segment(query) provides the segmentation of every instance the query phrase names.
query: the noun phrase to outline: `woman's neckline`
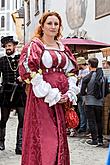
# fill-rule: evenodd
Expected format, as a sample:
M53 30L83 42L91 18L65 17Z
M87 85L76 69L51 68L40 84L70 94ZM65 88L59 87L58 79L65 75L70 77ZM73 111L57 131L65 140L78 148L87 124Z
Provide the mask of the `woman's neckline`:
M45 44L43 42L40 38L36 38L33 40L38 40L44 47L46 49L51 49L49 50L53 49L51 50L57 50L64 51L64 45L62 44L63 43L57 40L56 41L58 45L59 43L59 48L52 47Z

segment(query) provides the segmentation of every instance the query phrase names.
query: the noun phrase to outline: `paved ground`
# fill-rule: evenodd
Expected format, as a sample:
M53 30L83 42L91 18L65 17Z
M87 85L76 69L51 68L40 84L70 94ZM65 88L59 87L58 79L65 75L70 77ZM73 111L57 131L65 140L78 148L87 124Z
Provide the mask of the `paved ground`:
M100 148L87 145L84 138L79 138L73 137L68 139L69 140L69 144L71 159L71 165L105 165L105 161L107 156L107 150L109 149ZM6 145L6 150L4 151L0 151L0 165L20 165L20 161L21 157L14 154L16 153L14 151L15 147L15 143L16 139L15 137L16 133L17 121L17 117L15 116L11 116L7 124L7 128Z
M15 149L16 139L17 123L17 116L11 116L7 124L6 137L6 150L2 151L0 151L0 165L20 165L20 161L21 157L19 155L15 155L15 151L14 151Z

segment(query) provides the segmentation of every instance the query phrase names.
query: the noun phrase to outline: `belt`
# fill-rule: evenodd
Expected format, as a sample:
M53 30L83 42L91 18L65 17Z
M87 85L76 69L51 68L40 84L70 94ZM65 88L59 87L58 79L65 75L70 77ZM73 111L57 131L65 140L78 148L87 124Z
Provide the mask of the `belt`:
M59 72L63 72L64 74L64 69L60 68L46 68L42 69L43 74L44 73L48 73Z

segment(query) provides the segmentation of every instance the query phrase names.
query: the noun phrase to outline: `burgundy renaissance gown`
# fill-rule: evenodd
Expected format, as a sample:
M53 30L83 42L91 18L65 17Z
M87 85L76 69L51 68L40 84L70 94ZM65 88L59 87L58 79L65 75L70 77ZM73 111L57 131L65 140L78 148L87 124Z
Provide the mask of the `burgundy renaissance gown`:
M61 104L57 103L61 99L61 94L66 94L69 90L70 101L72 98L74 103L75 101L77 92L77 86L75 89L74 75L73 80L68 77L68 73L76 71L77 66L74 57L69 50L60 43L59 44L60 49L56 49L48 47L42 43L39 39L36 39L31 42L30 46L27 52L27 45L25 45L22 51L19 66L19 72L22 79L28 83L30 82L29 88L29 92L27 98L26 108L25 113L23 135L22 158L22 165L70 165L68 145L67 143L66 128L65 124L64 111ZM70 87L72 83L74 87Z

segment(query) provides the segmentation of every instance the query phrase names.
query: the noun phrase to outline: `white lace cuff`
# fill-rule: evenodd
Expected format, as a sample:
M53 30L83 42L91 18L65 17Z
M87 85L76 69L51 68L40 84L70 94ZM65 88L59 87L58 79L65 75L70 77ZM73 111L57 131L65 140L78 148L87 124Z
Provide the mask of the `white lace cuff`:
M43 80L43 75L42 75L38 73L37 73L33 79L31 80L32 86L33 91L36 97L40 98L45 97L44 102L49 103L49 106L53 106L54 105L59 101L61 97L61 93L58 88L52 88L50 84Z
M61 98L61 93L58 88L51 88L49 91L48 95L46 96L44 102L49 103L49 106L55 105Z
M68 76L69 90L68 89L67 94L70 100L73 104L74 105L78 104L77 103L77 96L76 96L80 91L79 87L76 86L77 78L74 76L70 76L69 78Z

